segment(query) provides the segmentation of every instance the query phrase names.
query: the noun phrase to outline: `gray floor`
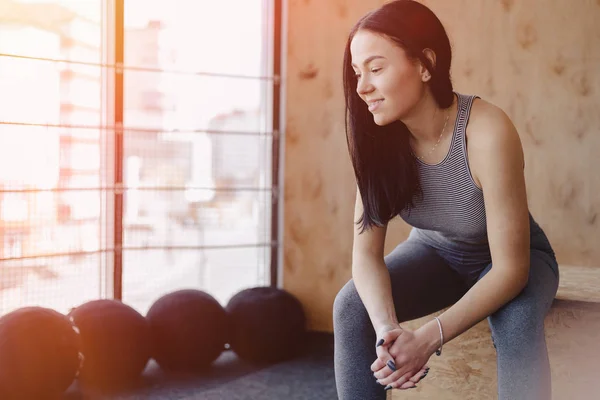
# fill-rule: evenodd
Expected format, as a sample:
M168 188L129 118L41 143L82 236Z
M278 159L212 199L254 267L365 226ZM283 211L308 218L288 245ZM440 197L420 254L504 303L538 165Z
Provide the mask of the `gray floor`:
M306 354L293 360L266 366L256 366L239 359L232 351L226 351L214 362L211 369L201 376L168 376L151 360L143 376L143 385L135 390L115 395L102 395L87 392L83 394L76 382L65 394L64 400L139 400L143 399L154 400L176 399L181 400L282 400L337 400L335 388L333 365L333 335L312 332Z

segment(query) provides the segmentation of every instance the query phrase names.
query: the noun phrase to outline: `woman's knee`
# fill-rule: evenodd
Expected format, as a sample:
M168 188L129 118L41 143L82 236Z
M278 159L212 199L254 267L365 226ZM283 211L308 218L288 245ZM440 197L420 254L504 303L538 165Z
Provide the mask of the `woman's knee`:
M367 311L362 301L354 284L353 280L350 280L337 294L334 300L333 308L334 328L340 328L349 325L360 325L362 323L368 322L369 318Z
M515 298L491 315L488 319L496 348L503 347L518 347L522 343L539 341L544 335L544 322L553 300L556 292L557 278L555 274L545 262L539 262L538 257L533 257L534 253L532 251L532 261L528 284Z
M539 341L544 340L544 326L543 322L527 321L519 321L512 324L508 324L495 322L493 318L489 318L493 344L497 350L507 351L512 350L518 353L522 352L524 348L530 347Z
M530 302L520 302L515 300L490 316L488 320L491 330L493 343L498 351L522 353L527 348L533 346L539 342L542 344L544 339L544 329L545 309L541 308Z

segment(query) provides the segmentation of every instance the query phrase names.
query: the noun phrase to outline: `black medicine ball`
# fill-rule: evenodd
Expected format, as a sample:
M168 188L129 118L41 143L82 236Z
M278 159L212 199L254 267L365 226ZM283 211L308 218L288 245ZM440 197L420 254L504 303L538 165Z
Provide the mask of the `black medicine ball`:
M240 358L260 363L268 363L277 362L292 358L299 354L304 350L306 342L306 318L301 303L291 294L281 289L270 287L257 287L241 291L231 298L226 307L232 328L231 347Z
M7 314L0 318L0 398L8 400L13 399L50 399L59 398L75 379L80 364L78 335L68 317L53 310L40 307L25 307Z
M228 333L226 312L220 303L209 294L199 290L188 289L174 292L166 295L157 300L152 306L146 316L152 332L154 350L152 355L163 370L190 372L203 370L216 360L225 348Z
M82 343L83 363L80 373L80 381L85 385L89 385L99 389L113 390L135 385L138 381L151 355L151 347L149 326L145 318L133 308L119 301L106 299L91 301L71 311L70 315L74 323L79 329Z

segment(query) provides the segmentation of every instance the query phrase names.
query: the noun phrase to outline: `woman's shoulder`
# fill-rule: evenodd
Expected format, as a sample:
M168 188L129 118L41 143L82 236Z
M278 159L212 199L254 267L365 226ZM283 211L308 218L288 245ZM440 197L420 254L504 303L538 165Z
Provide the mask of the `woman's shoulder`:
M515 127L510 118L502 108L495 104L479 97L474 97L471 108L466 132L468 139L471 143L483 146L490 145L499 141L510 139L511 135L517 134Z
M488 101L478 98L473 101L468 124L466 130L469 164L478 186L482 188L481 178L490 174L486 171L490 169L498 169L500 165L512 164L521 166L524 162L523 150L518 132L507 114L498 106Z
M498 171L503 170L506 165L518 165L520 169L524 164L524 157L523 150L519 135L511 120L501 107L476 96L473 101L465 132L467 149L466 154L472 176L477 186L485 190L487 186L483 184L485 180L489 181ZM494 177L490 181L499 182Z

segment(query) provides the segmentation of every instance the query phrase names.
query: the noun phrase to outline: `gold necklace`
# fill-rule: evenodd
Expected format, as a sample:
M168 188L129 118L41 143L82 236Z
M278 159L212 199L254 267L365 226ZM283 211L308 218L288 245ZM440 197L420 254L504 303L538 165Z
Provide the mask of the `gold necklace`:
M436 148L440 142L443 134L445 130L449 117L449 112L447 112L445 122L439 137L436 143L432 148L426 155L422 156L416 156L421 160L425 159L424 158L429 156Z

